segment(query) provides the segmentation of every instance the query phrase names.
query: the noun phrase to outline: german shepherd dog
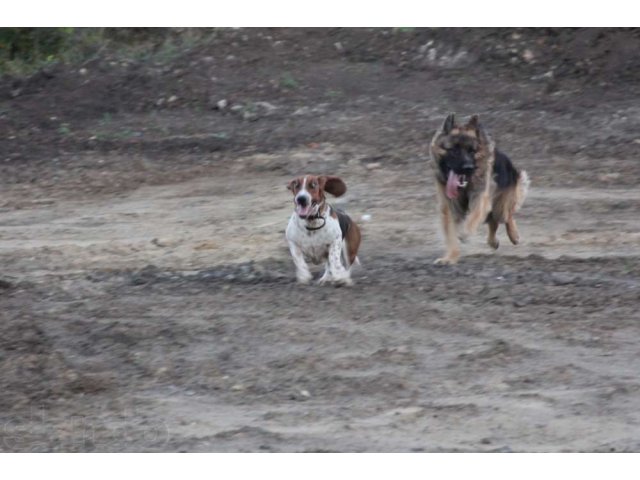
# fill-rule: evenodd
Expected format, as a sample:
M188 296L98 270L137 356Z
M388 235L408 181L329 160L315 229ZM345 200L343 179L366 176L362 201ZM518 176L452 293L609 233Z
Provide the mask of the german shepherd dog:
M464 242L470 234L474 233L482 222L486 222L489 228L487 244L496 250L500 245L496 235L500 223L504 223L510 240L515 246L520 240L514 216L524 201L529 184L529 179L525 171L518 171L507 156L495 147L495 143L481 125L477 115L472 116L467 123L461 126L457 124L454 114L450 114L434 136L430 145L430 154L436 177L438 202L446 244L446 254L437 260L435 264L455 264L460 257L459 240Z

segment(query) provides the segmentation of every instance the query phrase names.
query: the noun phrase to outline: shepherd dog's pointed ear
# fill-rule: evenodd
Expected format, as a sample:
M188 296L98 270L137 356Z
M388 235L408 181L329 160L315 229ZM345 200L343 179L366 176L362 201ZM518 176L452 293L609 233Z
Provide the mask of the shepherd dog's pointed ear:
M452 131L456 124L455 123L455 113L450 113L446 118L441 128L441 131L446 135L447 135Z
M491 143L490 137L486 131L480 123L478 114L473 114L470 118L467 124L468 127L473 128L476 132L477 138L483 143L487 145Z
M346 191L347 187L343 180L336 176L320 176L319 180L321 188L326 192L336 197L342 196Z

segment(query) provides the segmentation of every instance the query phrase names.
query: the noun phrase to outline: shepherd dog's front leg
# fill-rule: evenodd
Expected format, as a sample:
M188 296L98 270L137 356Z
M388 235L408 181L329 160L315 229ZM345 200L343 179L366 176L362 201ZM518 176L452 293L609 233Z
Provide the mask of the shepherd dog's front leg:
M443 232L445 238L446 248L446 253L444 257L438 258L435 262L435 264L456 264L460 256L460 252L457 234L457 226L452 213L446 201L442 201L440 205L440 209Z
M476 232L480 224L486 221L488 215L491 210L490 196L488 191L483 191L481 194L471 199L470 206L470 210L465 219L461 229L460 236L461 240L465 241L468 236Z

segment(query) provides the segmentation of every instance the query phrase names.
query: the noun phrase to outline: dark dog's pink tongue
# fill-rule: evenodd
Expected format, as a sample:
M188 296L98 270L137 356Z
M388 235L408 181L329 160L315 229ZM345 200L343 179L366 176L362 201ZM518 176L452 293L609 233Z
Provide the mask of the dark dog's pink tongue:
M460 182L460 176L451 170L450 169L446 186L446 194L449 199L453 199L457 198L458 194L458 186Z

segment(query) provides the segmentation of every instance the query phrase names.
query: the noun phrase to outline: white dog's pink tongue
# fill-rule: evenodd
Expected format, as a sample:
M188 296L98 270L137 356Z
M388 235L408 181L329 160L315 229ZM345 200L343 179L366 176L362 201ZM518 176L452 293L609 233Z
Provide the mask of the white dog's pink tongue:
M451 170L450 169L446 186L446 194L449 199L453 199L457 198L458 194L458 188L460 181L460 176Z
M304 206L298 205L296 207L296 212L299 216L304 217L308 216L310 212L311 208L311 205Z

